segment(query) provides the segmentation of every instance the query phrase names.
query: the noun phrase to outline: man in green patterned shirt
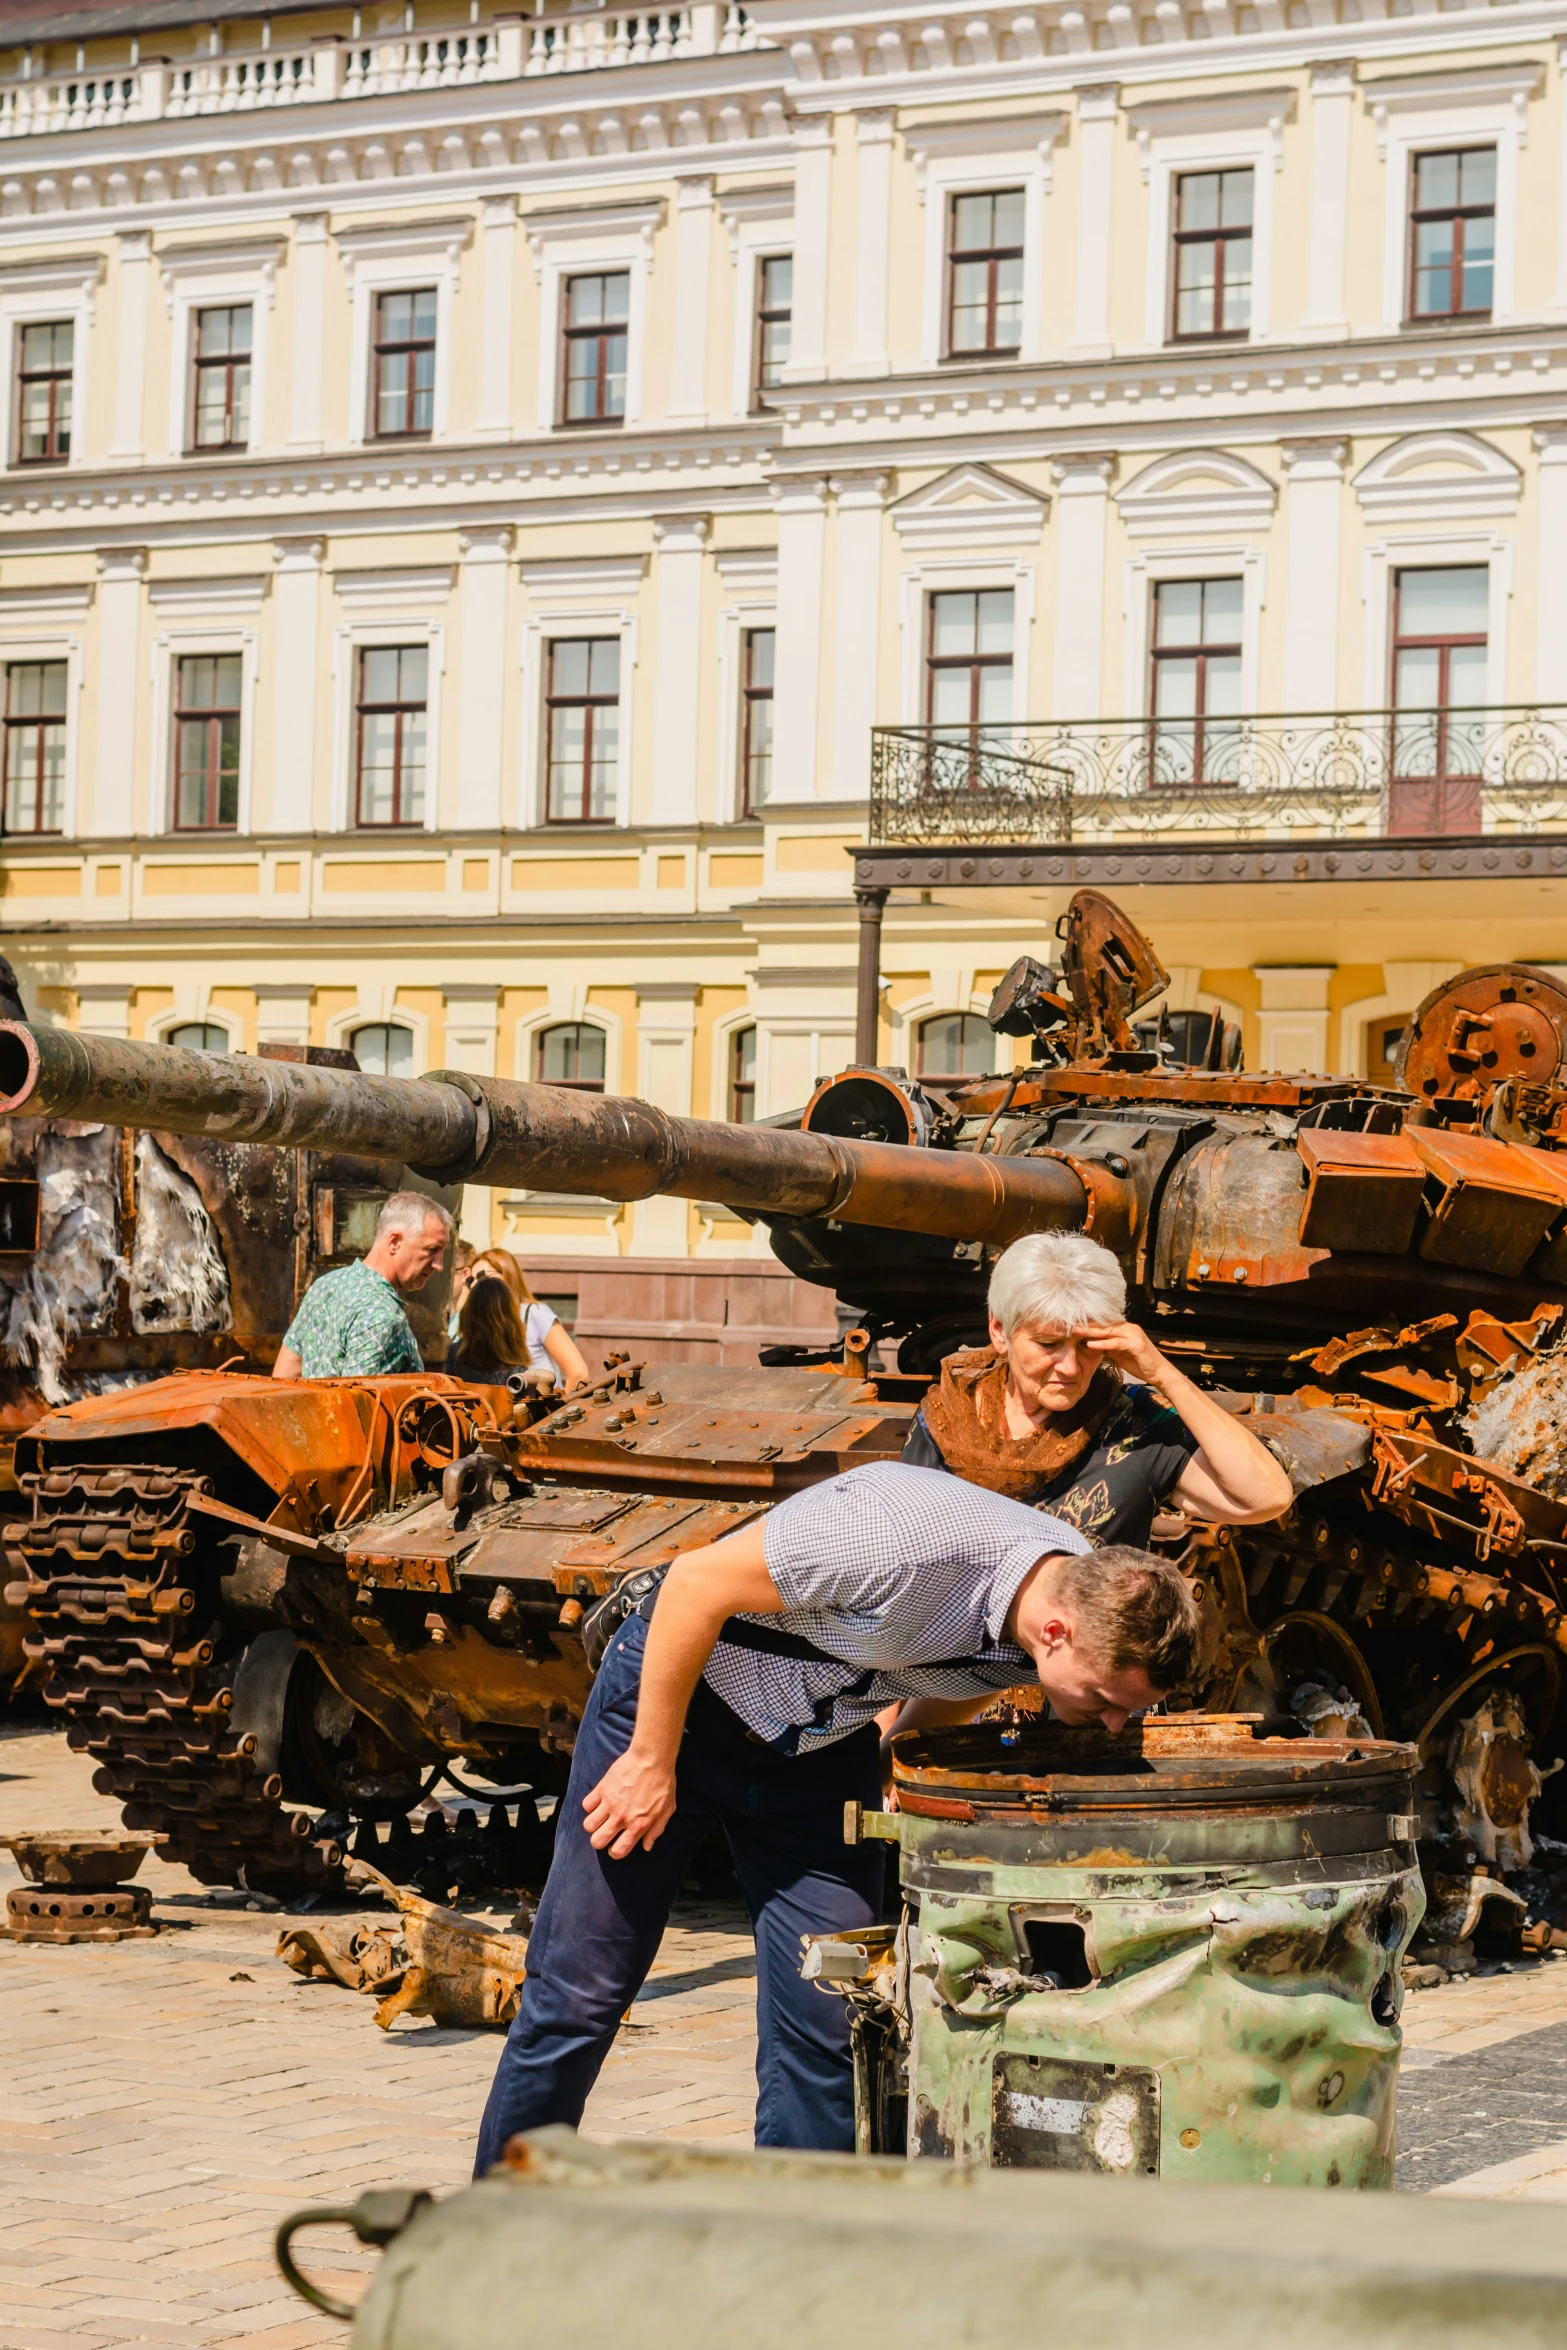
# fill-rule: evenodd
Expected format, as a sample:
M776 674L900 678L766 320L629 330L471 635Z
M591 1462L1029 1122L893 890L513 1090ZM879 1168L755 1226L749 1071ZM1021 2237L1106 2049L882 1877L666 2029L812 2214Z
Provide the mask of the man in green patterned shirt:
M451 1219L443 1208L422 1193L400 1191L381 1207L371 1247L363 1258L319 1277L307 1292L284 1339L272 1376L284 1380L383 1375L422 1369L420 1353L398 1293L417 1293L442 1263L451 1233Z

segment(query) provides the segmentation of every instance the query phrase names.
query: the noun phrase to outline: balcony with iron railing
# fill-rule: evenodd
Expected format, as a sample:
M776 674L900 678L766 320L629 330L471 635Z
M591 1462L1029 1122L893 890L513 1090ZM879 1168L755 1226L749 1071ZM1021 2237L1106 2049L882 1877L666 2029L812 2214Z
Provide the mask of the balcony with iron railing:
M1176 851L1183 872L1213 863L1213 852L1309 849L1326 872L1353 871L1356 850L1396 850L1398 843L1461 843L1484 850L1559 837L1567 863L1567 705L1228 717L1217 720L1030 721L1003 725L881 727L873 730L869 847L873 850L1050 849L1143 862Z
M427 91L745 51L766 46L740 0L687 0L687 4L656 12L615 12L509 19L494 26L427 34L408 33L211 53L187 58L146 58L133 51L123 67L40 72L29 54L15 74L0 78L0 139L99 129L128 123L227 115L416 91Z

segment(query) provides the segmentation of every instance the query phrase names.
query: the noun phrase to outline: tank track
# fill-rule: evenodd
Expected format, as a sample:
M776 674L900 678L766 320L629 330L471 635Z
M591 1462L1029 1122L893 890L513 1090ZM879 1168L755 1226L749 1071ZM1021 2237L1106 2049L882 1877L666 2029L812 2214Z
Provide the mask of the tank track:
M46 1666L43 1700L69 1719L68 1744L96 1758L95 1789L122 1802L125 1826L159 1832L166 1857L184 1865L203 1884L293 1893L334 1882L343 1856L341 1845L316 1839L312 1817L284 1807L282 1779L257 1758L257 1738L228 1728L238 1655L219 1661L215 1648L217 1590L203 1609L200 1545L188 1505L207 1480L149 1467L70 1468L24 1475L19 1482L33 1514L8 1531L8 1561L27 1578L9 1586L8 1596L28 1609L37 1627L26 1653Z

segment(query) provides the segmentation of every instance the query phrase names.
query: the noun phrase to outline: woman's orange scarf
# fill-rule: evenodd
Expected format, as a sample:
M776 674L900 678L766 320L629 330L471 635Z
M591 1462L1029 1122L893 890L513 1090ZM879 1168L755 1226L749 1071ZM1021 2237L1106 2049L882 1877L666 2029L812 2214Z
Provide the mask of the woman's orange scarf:
M1007 1362L996 1349L988 1347L950 1355L943 1364L941 1380L922 1405L924 1421L949 1470L966 1480L1020 1500L1057 1479L1089 1450L1123 1386L1119 1371L1102 1363L1079 1402L1018 1442L1009 1435L1005 1413Z

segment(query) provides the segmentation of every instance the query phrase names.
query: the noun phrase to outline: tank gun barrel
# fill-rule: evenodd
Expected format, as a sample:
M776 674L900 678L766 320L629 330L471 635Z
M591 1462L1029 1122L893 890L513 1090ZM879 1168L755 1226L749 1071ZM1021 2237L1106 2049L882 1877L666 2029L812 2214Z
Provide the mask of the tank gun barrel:
M77 1118L233 1140L348 1152L403 1161L436 1180L634 1200L658 1193L713 1201L762 1214L813 1217L1001 1245L1031 1230L1080 1227L1089 1220L1089 1198L1079 1174L1057 1157L996 1157L672 1116L643 1101L447 1071L409 1080L91 1036L72 1031L0 1022L0 1115Z

